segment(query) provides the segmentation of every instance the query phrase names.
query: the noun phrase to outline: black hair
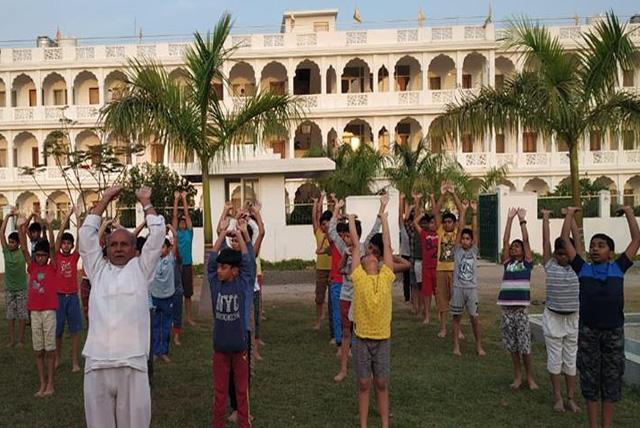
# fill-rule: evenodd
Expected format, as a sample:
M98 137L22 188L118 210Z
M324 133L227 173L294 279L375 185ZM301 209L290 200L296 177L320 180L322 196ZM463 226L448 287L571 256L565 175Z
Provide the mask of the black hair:
M446 212L442 217L442 219L443 221L449 219L450 219L455 223L457 220L456 215L450 212Z
M45 252L49 255L50 249L50 244L48 240L44 239L39 239L36 243L34 247L34 254L38 252Z
M433 215L429 213L425 213L422 218L421 221L428 223L432 221L434 217Z
M514 239L511 243L512 246L514 244L517 243L524 249L524 242L520 239Z
M28 231L31 233L42 232L42 227L40 223L36 222L29 224Z
M384 245L381 233L377 233L372 236L372 237L370 241L370 244L374 246L379 252L381 257L382 256L384 255Z
M254 230L253 232L253 227L251 225L247 224L247 229L250 241L251 240L253 239Z
M463 228L461 232L461 237L465 235L469 235L469 236L473 241L474 233L473 235L473 230L470 228Z
M68 232L64 232L62 235L61 241L66 241L72 243L70 244L74 244L74 238L72 234Z
M19 236L18 232L14 231L15 232L11 232L8 236L8 240L10 241L14 241L19 243Z
M136 249L138 252L142 252L142 250L146 242L146 237L143 237L141 236L136 238Z
M225 264L230 265L235 267L239 267L241 262L242 256L240 251L233 250L229 248L224 248L218 255L216 260L218 264Z
M336 225L336 229L337 233L349 233L349 228L348 224L344 222L341 222Z
M558 237L554 242L554 251L558 251L567 249L566 248L564 239L562 237ZM569 239L571 243L575 248L575 242L573 238L569 238Z
M590 243L592 243L594 239L599 239L604 240L609 248L610 251L615 251L615 244L613 239L609 236L603 233L598 233L593 235L590 241Z
M360 221L356 219L355 222L356 231L359 238L362 236L362 226Z
M320 223L327 221L327 222L330 221L333 216L333 215L332 211L328 210L322 213L320 217L319 222Z
M163 245L167 247L171 247L172 246L171 241L167 238L165 238Z

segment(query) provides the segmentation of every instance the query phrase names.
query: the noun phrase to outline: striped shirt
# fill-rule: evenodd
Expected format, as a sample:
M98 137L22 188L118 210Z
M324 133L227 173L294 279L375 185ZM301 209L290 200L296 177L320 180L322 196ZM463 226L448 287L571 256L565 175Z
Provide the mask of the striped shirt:
M533 263L525 260L520 261L511 259L504 263L504 272L501 286L498 297L497 304L503 306L528 306L530 303L530 280L533 267Z
M558 264L555 258L551 258L545 266L546 278L546 307L552 311L563 312L575 312L579 310L579 280L571 265L562 266Z

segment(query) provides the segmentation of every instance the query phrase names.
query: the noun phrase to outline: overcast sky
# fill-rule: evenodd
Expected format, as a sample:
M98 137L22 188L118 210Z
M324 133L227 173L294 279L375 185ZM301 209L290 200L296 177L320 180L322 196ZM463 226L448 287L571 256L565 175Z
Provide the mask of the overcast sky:
M205 30L211 28L221 13L227 9L233 14L236 25L235 32L274 32L278 30L283 10L339 9L338 19L340 27L347 28L354 25L351 17L356 6L360 9L365 26L388 27L401 26L393 20L413 20L421 6L427 18L427 25L443 25L442 18L461 17L461 21L470 22L469 17L476 17L476 21L487 14L490 1L478 0L433 0L429 1L397 0L324 1L312 0L133 0L102 0L98 1L74 0L0 0L0 41L6 45L8 40L31 40L41 34L54 36L58 26L63 35L80 37L125 36L137 35L142 27L143 35L168 34L188 34L196 30ZM640 0L492 0L493 17L497 21L517 15L526 15L538 18L551 18L594 15L611 9L621 16L629 16L640 11Z

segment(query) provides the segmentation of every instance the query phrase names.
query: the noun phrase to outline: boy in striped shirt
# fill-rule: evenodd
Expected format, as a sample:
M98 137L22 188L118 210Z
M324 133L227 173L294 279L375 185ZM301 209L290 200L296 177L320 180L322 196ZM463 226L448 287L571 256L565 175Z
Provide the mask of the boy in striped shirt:
M515 389L520 387L522 382L521 365L521 357L524 362L528 385L531 390L539 389L534 379L531 358L531 350L530 327L526 308L530 303L530 283L533 261L526 224L526 210L521 208L510 208L508 214L503 240L502 261L504 265L504 273L497 303L502 307L501 326L500 325L504 348L511 353L514 369L514 380L510 386ZM510 243L512 222L516 216L518 217L523 240L517 239Z

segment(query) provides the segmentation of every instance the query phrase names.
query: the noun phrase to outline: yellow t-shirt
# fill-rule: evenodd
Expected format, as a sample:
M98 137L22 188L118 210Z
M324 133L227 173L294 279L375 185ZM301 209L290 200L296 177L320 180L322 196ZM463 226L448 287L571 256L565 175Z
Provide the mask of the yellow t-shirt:
M325 239L325 233L319 228L315 231L316 249L321 244L325 254L318 254L316 262L316 269L321 270L331 270L330 244L328 240L329 239Z
M446 232L441 225L436 232L439 238L437 269L437 271L454 271L454 253L455 241L457 233L457 228L450 232Z
M395 278L394 272L384 264L377 275L368 275L360 264L351 275L353 286L353 311L356 335L361 338L382 340L390 338L391 334L392 302L392 289Z

